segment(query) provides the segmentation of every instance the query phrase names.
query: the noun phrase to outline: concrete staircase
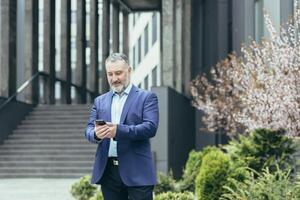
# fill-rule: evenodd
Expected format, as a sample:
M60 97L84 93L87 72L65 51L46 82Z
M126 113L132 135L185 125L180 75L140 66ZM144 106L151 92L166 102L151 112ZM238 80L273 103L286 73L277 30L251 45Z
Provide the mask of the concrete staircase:
M84 133L90 110L90 105L42 105L37 107L30 113L4 142L0 147L0 178L78 178L84 175L91 173L96 147L96 145L90 143L84 138Z

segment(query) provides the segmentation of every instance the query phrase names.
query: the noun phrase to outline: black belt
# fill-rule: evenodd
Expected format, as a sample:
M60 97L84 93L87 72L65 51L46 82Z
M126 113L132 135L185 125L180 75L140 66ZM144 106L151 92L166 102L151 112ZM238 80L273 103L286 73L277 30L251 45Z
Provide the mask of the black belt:
M114 165L114 166L118 166L119 164L117 157L108 157L108 163Z

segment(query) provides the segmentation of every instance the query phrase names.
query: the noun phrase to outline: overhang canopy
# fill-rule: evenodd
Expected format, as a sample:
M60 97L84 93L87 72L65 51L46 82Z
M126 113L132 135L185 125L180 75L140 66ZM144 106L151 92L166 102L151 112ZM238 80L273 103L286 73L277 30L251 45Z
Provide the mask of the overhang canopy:
M131 12L151 11L160 11L161 9L161 0L114 0L121 4L124 8L125 9Z

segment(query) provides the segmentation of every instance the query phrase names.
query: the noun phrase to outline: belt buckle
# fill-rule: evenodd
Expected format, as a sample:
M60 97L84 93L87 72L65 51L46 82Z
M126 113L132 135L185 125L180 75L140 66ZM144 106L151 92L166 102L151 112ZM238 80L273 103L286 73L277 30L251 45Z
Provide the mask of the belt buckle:
M113 165L118 166L118 160L113 160Z

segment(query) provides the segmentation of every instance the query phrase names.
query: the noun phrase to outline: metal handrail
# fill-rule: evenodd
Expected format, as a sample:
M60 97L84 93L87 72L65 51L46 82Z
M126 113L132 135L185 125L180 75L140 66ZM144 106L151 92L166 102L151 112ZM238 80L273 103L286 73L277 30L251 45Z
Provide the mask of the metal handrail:
M21 92L32 82L37 78L37 77L42 76L49 78L49 74L48 74L44 72L37 72L20 86L15 93L8 98L5 102L0 105L0 111L9 103ZM93 92L86 88L84 88L73 83L71 83L69 84L77 89L81 89L80 90L84 89L85 92L90 93L91 96L95 96L96 94L97 93ZM56 77L55 78L54 80L57 81L64 83L67 83L67 81L60 79Z

